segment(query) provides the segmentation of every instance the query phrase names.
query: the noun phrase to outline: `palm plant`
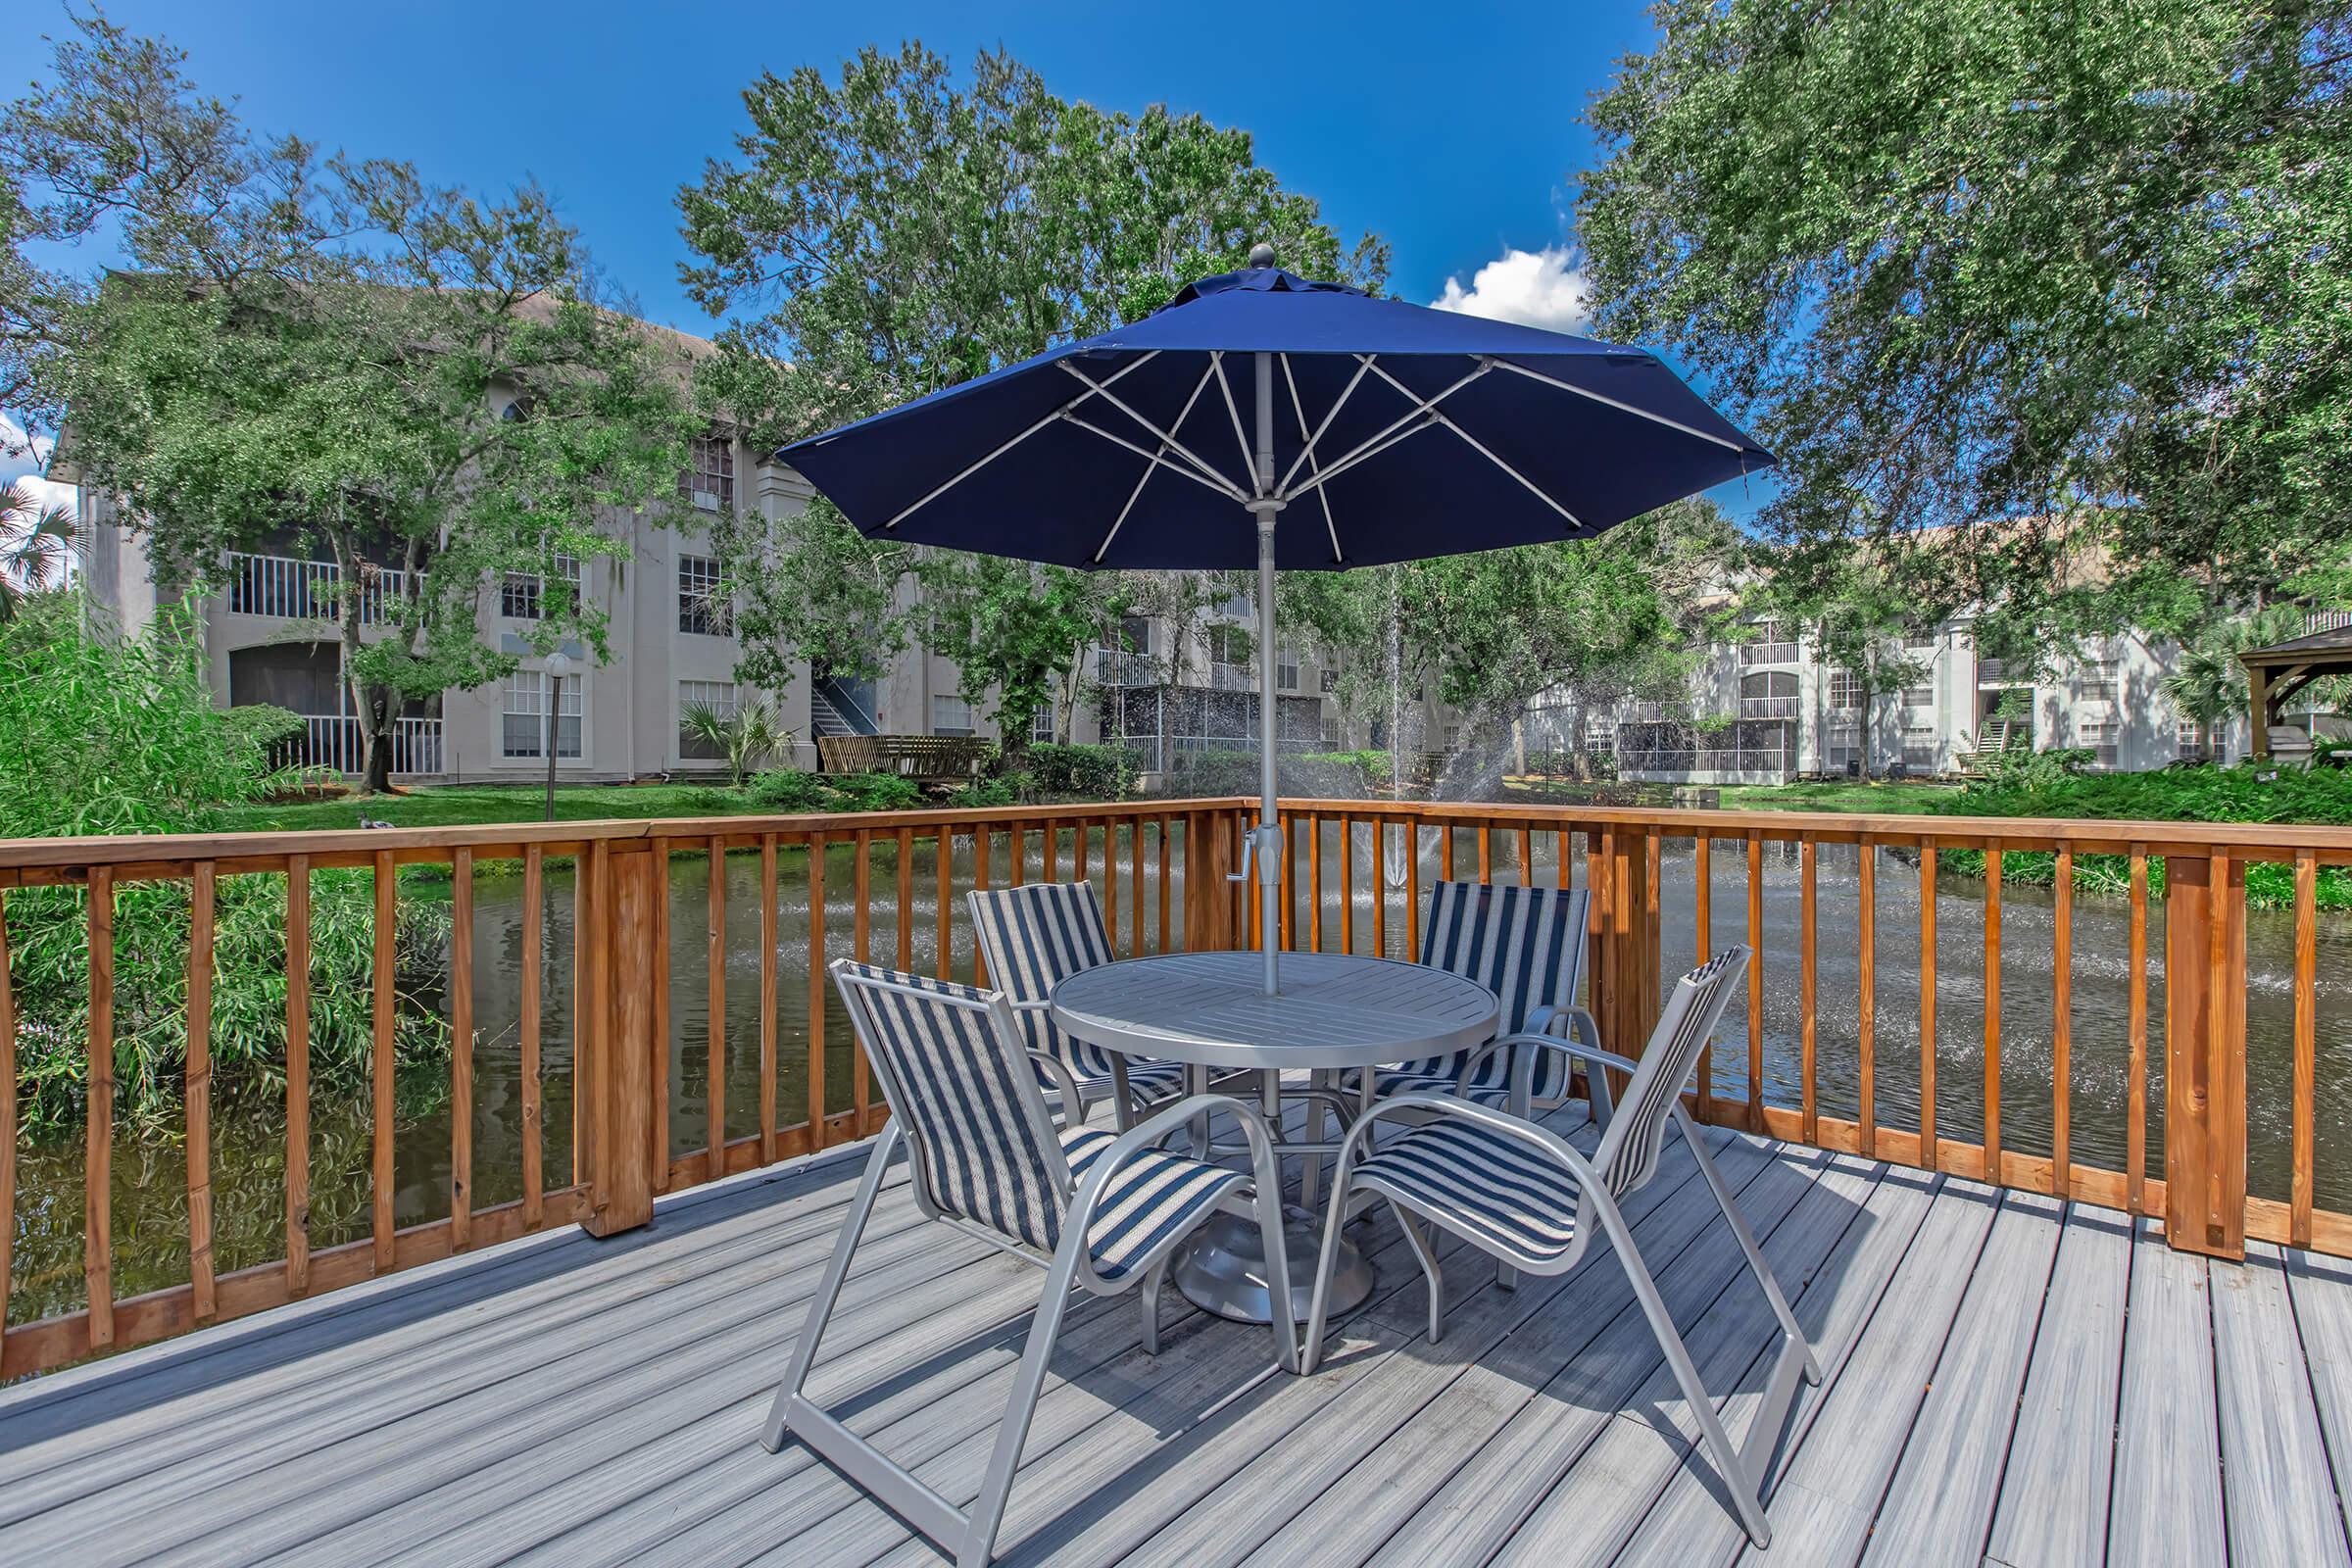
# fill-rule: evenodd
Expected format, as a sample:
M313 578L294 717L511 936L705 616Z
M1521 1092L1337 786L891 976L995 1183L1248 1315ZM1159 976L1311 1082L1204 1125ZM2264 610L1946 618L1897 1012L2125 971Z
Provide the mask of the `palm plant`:
M24 594L48 589L61 581L74 533L72 517L63 506L44 506L30 487L20 482L0 491L0 622L13 618Z
M681 726L690 737L719 753L727 762L732 786L740 787L749 773L761 763L782 754L793 742L792 732L778 721L776 713L763 702L754 701L739 706L732 713L724 713L709 704L689 704L681 713Z
M2178 666L2163 678L2162 691L2176 709L2196 725L2210 752L2217 725L2245 700L2245 687L2233 642L2226 638L2207 638L2183 650Z

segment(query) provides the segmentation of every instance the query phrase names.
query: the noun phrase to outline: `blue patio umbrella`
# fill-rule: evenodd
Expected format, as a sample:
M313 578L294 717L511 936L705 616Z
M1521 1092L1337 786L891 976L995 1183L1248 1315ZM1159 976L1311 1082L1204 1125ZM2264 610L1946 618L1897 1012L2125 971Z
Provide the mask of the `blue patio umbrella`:
M1195 281L1150 316L783 449L781 454L867 535L1087 568L1259 570L1261 815L1245 848L1259 880L1267 994L1276 992L1280 832L1275 824L1274 570L1337 569L1584 536L1774 462L1647 352L1368 295L1281 270L1261 244L1246 270Z

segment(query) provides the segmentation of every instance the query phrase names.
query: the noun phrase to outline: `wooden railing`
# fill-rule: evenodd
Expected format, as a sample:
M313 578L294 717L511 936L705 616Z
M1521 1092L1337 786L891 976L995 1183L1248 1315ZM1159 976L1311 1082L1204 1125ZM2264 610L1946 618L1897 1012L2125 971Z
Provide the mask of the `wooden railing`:
M960 906L963 890L1042 878L1094 880L1121 955L1251 942L1257 907L1228 876L1253 806L1220 799L979 810L0 843L0 917L18 889L75 885L87 891L89 1108L81 1138L83 1306L7 1327L0 1375L16 1375L171 1335L536 1231L576 1223L605 1236L647 1222L657 1196L865 1137L883 1114L820 976L830 958L848 956L986 983ZM2175 1246L2234 1257L2249 1237L2352 1255L2352 1215L2319 1202L2317 886L2321 868L2352 864L2352 829L1286 801L1279 940L1288 948L1414 954L1429 884L1442 876L1591 888L1589 999L1611 1045L1638 1053L1673 973L1734 940L1759 952L1746 997L1700 1066L1692 1102L1701 1118L1820 1147L2160 1216ZM124 886L161 881L188 890L184 1138L188 1277L119 1294L114 1246L114 912ZM277 1258L217 1270L214 1028L214 908L227 878L282 878L286 904L285 1145L283 1244ZM313 1246L310 897L318 873L350 866L373 872L366 1236ZM450 935L443 1015L451 1034L445 1212L406 1215L396 1206L393 939L408 867L445 868ZM519 1065L519 1198L476 1206L476 1008L496 995L475 968L476 883L493 864L521 881L519 951L541 954L543 906L568 884L574 932L568 997L547 995L536 960L514 974ZM2249 1196L2245 874L2268 863L2289 880L2291 935L2291 1067L2255 1119L2288 1144L2283 1196ZM0 918L0 1323L18 1213L16 1032ZM2086 961L2124 972L2123 1031L2088 1057L2075 997ZM2048 995L2003 988L2003 970L2042 956L2003 933L2029 907L2049 931ZM2119 892L2101 906L2101 951L2081 949L2074 873L2096 858ZM2083 1075L2121 1082L2121 1130L2077 1125ZM568 1164L543 1171L547 1106L562 1089L572 1104ZM568 1016L568 1064L550 1075L548 1026L560 1001ZM1981 1026L1952 1027L1950 999L1969 980L1983 997ZM2047 856L2056 883L2020 893L2013 876ZM758 1006L730 1031L729 990L754 983ZM2150 956L2163 956L2163 1028L2151 1022ZM697 1032L672 1021L673 991L710 1020ZM698 1072L706 1086L699 1118L672 1092ZM757 979L728 967L756 926ZM2029 1105L2016 1086L2047 1073L2046 1098ZM1890 978L1899 958L1916 966L1915 997ZM758 1110L730 1115L730 1078ZM699 914L708 942L670 928ZM2029 1007L2047 1028L2020 1043Z
M964 888L1051 876L1094 879L1123 956L1195 940L1229 944L1243 894L1226 876L1244 818L1238 802L1209 802L312 833L0 841L0 1378L159 1339L537 1231L576 1223L605 1236L648 1222L656 1196L865 1137L882 1118L865 1066L829 1011L823 965L844 955L913 968L923 948L938 975L983 981L960 902ZM85 1307L17 1324L7 1312L19 1197L18 1025L9 983L7 912L11 890L64 886L86 889L88 943L87 1110L81 1143ZM189 893L183 1113L188 1274L186 1281L118 1297L113 1244L115 907L125 885L175 882ZM246 876L283 879L286 916L284 1239L279 1258L226 1272L215 1270L214 1052L215 903L223 881ZM475 1207L474 1116L476 877L495 861L520 873L520 951L540 954L542 907L557 872L567 865L574 896L570 1008L571 1168L542 1171L544 1021L551 1009L537 961L519 965L520 1198ZM368 1236L362 1240L313 1247L312 889L317 873L350 866L374 873ZM450 879L446 1013L451 1045L447 1212L404 1225L395 1209L395 942L404 869L445 867ZM758 857L758 910L729 910L726 876L709 874L705 1038L679 1040L671 1022L670 861ZM728 1065L755 1045L727 1032L727 924L747 916L758 923L758 1133L728 1137ZM669 1107L672 1071L699 1051L709 1084L700 1139L679 1148ZM805 910L806 941L787 953L778 917L784 902ZM790 968L807 1007L796 1019L779 1001L781 973ZM795 1103L779 1097L791 1064L807 1091ZM925 899L934 906L922 931L913 915Z

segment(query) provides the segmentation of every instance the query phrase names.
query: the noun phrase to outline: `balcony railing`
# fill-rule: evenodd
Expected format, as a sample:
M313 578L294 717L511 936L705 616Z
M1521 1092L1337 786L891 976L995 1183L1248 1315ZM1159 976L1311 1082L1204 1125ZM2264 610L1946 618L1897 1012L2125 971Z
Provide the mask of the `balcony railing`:
M355 715L305 715L306 732L299 756L287 760L353 776L365 770L366 749L362 720ZM437 775L443 772L443 719L429 716L403 716L393 719L391 775L396 776Z
M233 613L299 619L330 619L340 615L343 597L341 571L336 563L232 552L228 558L228 608ZM369 566L359 585L362 624L373 624L384 620L405 590L406 573L398 569Z
M655 1197L865 1136L884 1113L821 979L828 960L847 956L986 984L963 912L963 889L1045 878L1096 884L1117 955L1246 946L1259 912L1232 872L1251 803L1221 798L970 810L0 842L0 914L27 888L84 889L93 929L85 1048L93 1085L75 1190L89 1199L78 1240L86 1305L11 1313L4 1296L18 1216L59 1200L0 1186L0 1377L133 1346L535 1231L576 1223L601 1236L647 1224ZM2352 829L2290 825L2024 820L1297 800L1285 802L1277 941L1289 948L1416 954L1426 884L1445 876L1592 890L1589 998L1607 1045L1639 1053L1675 970L1732 941L1755 949L1742 1030L1734 1013L1698 1068L1690 1106L1704 1121L2157 1218L2175 1248L2234 1257L2251 1238L2352 1256L2352 1207L2341 1130L2317 1115L2316 888L2321 867L2352 865ZM283 1252L222 1272L214 1263L215 1188L268 1166L220 1161L210 1131L214 912L224 877L283 883L289 952L309 950L309 879L328 868L372 873L375 973L390 974L403 900L446 912L447 1093L440 1176L396 1180L395 1006L373 1004L368 1054L373 1125L357 1179L356 1239L314 1248L307 1019L329 1003L300 960L287 969L288 1069L265 1081L284 1097ZM114 1232L114 912L121 889L142 883L187 890L186 987L185 1249L140 1249L186 1275L119 1291ZM2290 976L2263 991L2264 1071L2249 1076L2245 880L2253 865L2281 867L2292 888ZM671 861L743 857L737 875L679 869L708 904L710 966L673 1045ZM476 1091L476 1014L500 984L476 985L474 962L505 949L570 959L517 965L518 1019L479 1037L517 1045L519 1063L487 1100ZM2027 917L2046 969L2003 962L2004 875L2039 867L2055 875ZM476 872L484 892L513 885L514 935L477 943ZM544 1170L550 1080L571 1107L567 1161ZM477 1159L495 1149L512 1201L476 1206ZM2095 861L2119 895L2079 909L2075 875ZM513 1102L517 1130L475 1147L476 1116ZM0 1073L0 1151L16 1147L16 1077ZM1825 942L1860 965L1851 1004L1821 999L1854 967L1819 959ZM708 1091L672 1112L681 1051ZM2003 998L2003 981L2039 973L2048 994ZM2149 1122L2151 1056L2162 1069L2162 1124ZM2250 1193L2248 1121L2267 1130ZM739 1018L753 968L759 1001L748 1035ZM411 894L396 871L446 867ZM1955 965L1983 1007L1935 976ZM14 1017L0 950L0 1026ZM2150 973L2166 990L2160 1020L2151 1024Z
M1740 717L1766 719L1794 718L1800 715L1800 699L1794 696L1744 696L1739 699Z

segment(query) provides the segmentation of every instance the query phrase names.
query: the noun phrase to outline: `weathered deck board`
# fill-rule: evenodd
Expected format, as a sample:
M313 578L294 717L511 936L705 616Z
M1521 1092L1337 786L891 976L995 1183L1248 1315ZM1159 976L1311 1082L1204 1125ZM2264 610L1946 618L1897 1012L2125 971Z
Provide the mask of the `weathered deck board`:
M2212 1292L2218 1396L2230 1554L2233 1560L2328 1568L2352 1561L2324 1446L2311 1382L2288 1298L2285 1272L2277 1247L2249 1242L2243 1267L2214 1267Z
M1427 1342L1421 1278L1385 1214L1366 1234L1380 1286L1315 1379L1276 1373L1265 1334L1164 1301L1162 1354L1142 1355L1132 1297L1074 1306L1000 1544L1005 1563L1744 1563L2351 1562L2334 1476L2352 1449L2352 1264L2255 1247L2243 1268L2172 1253L2150 1223L1713 1130L1719 1158L1816 1348L1826 1380L1795 1402L1767 1502L1774 1548L1748 1549L1615 1260L1598 1249L1569 1275L1500 1291L1485 1258L1449 1244L1447 1336ZM669 1563L916 1568L938 1556L804 1449L768 1455L753 1440L856 1177L857 1152L663 1200L654 1228L602 1244L572 1233L493 1249L0 1392L0 1561L33 1563ZM951 1495L973 1490L1035 1299L1038 1273L920 1220L894 1183L820 1358L815 1392ZM1633 1200L1635 1233L1736 1440L1746 1438L1772 1347L1772 1323L1687 1152L1673 1143L1659 1180ZM1555 1124L1592 1143L1576 1108Z
M2109 1562L2220 1562L2227 1558L2213 1356L2213 1327L2206 1259L2169 1248L2156 1220L2136 1221L2107 1552Z

